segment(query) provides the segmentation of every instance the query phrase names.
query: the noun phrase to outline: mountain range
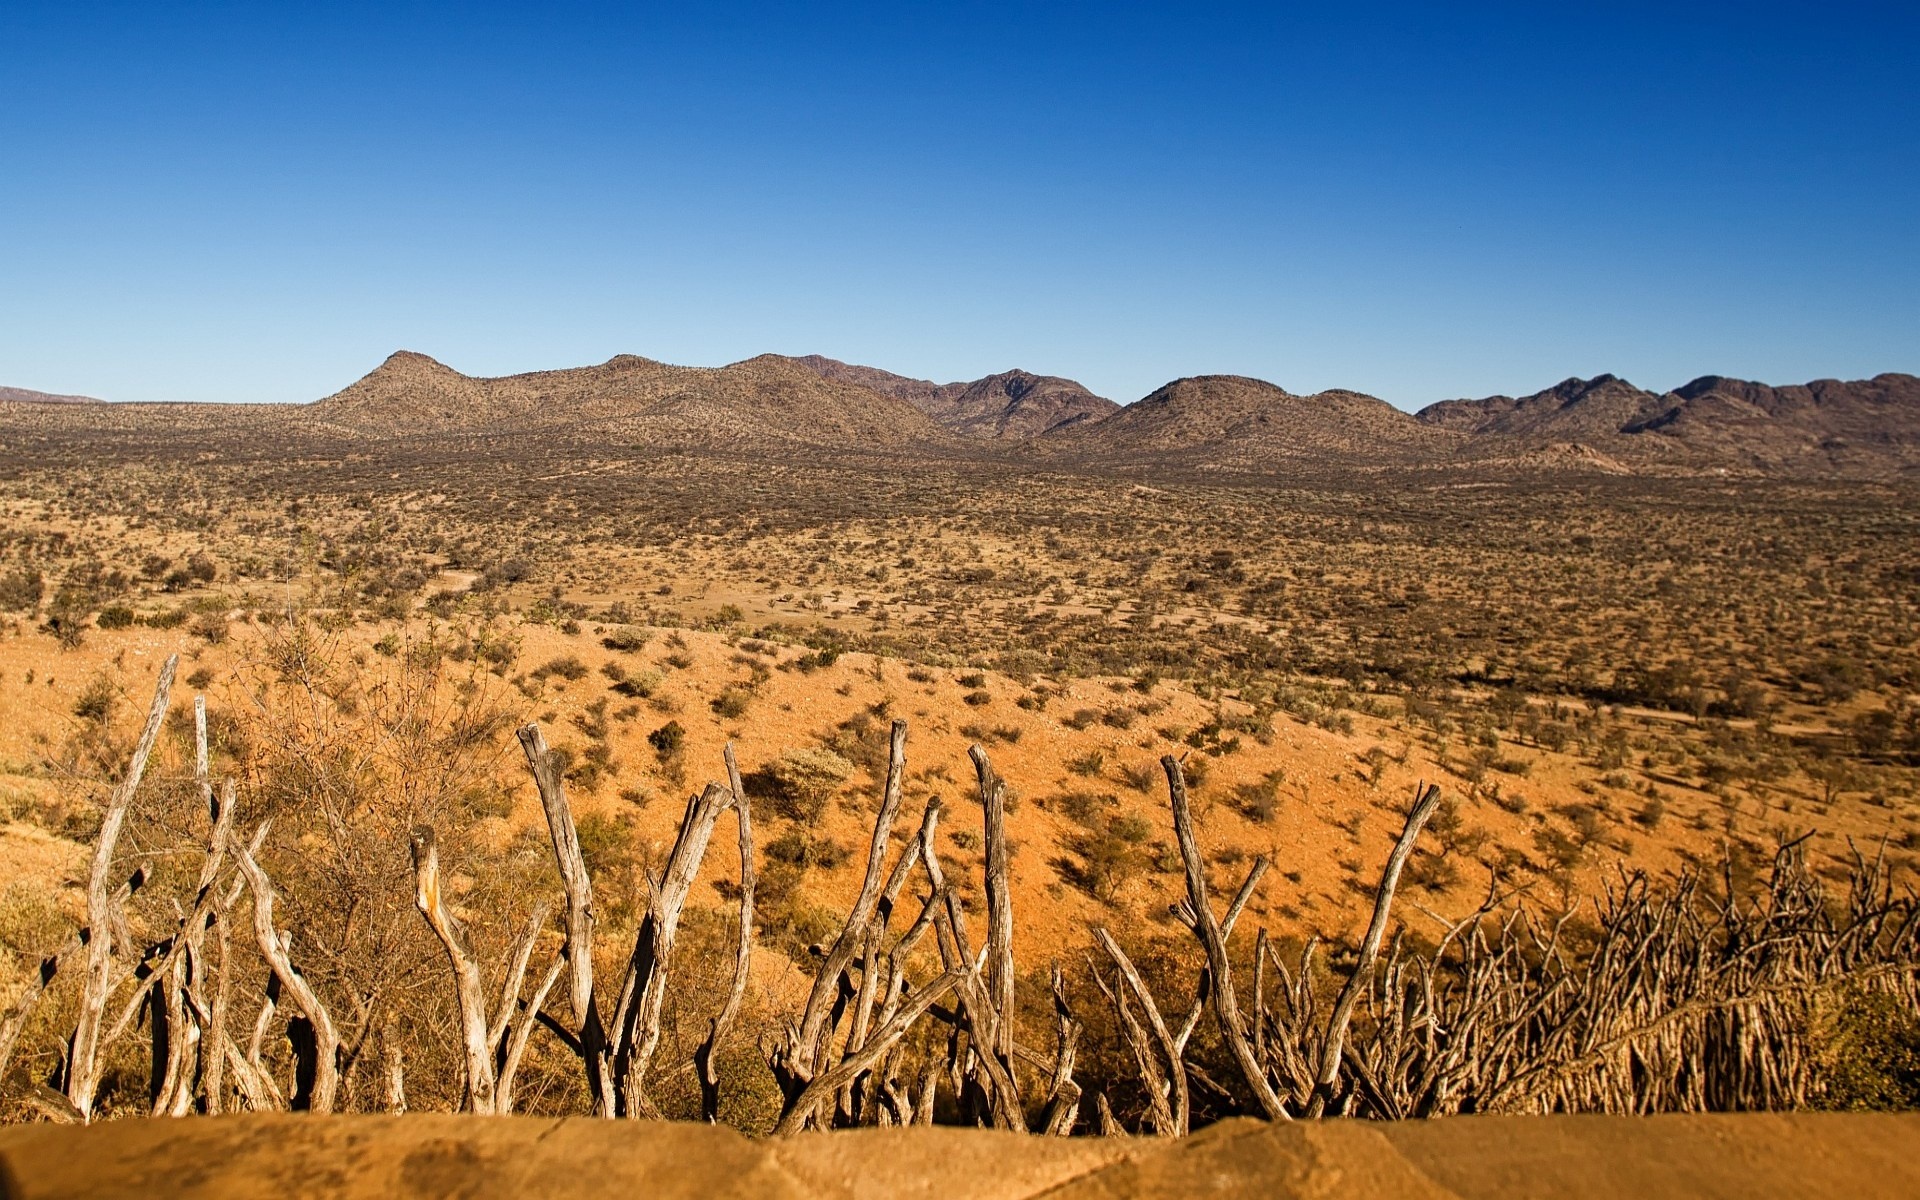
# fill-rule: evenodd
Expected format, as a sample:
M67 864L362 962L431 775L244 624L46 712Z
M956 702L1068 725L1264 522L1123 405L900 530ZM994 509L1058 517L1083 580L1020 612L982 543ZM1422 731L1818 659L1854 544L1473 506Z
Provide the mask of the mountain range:
M595 445L931 453L995 457L1057 465L1150 466L1243 472L1431 467L1661 473L1743 472L1799 476L1920 477L1920 378L1903 374L1778 386L1711 375L1657 394L1610 375L1570 379L1533 394L1442 401L1410 414L1363 393L1337 389L1301 396L1266 381L1222 374L1178 379L1123 407L1070 379L1014 370L945 385L819 356L763 355L719 368L681 367L627 354L593 366L490 378L467 376L424 355L401 350L347 388L309 405L261 406L261 414L319 437L420 440L560 435ZM130 406L0 388L0 426L85 427L113 411L126 421L178 422L193 408L195 424L218 423L220 406Z

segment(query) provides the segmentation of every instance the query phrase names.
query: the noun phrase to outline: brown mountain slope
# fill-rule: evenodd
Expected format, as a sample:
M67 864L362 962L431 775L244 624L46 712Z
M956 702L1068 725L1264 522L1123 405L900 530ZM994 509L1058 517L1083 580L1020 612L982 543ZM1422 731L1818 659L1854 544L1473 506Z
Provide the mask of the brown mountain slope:
M1895 474L1920 470L1920 379L1903 374L1885 374L1861 381L1818 380L1804 385L1778 387L1715 376L1702 377L1668 393L1656 394L1607 374L1590 380L1572 379L1530 396L1442 401L1416 414L1421 423L1471 436L1477 454L1500 454L1564 443L1586 446L1622 462L1636 466L1729 467L1788 473Z
M942 389L929 413L943 427L973 438L1022 439L1096 420L1115 412L1120 406L1067 378L1034 375L1018 369L989 376L965 385L952 384Z
M816 354L791 358L795 363L829 380L853 384L907 401L927 412L941 386L929 380L911 378L878 368L844 362Z
M0 387L0 403L75 404L100 404L104 402L91 397L72 395L51 394L29 389L9 387Z
M1120 406L1067 378L1035 375L1018 368L973 381L944 384L901 376L876 368L845 363L815 354L791 360L828 379L854 384L908 401L934 419L944 429L975 439L1018 440L1105 416Z
M829 380L780 356L766 355L720 368L677 367L626 354L596 366L490 378L468 377L425 356L402 351L350 387L311 406L304 415L315 424L353 433L385 436L488 433L567 429L581 434L680 444L722 445L770 440L868 448L941 440L940 430L913 405L864 387Z
M1041 440L1047 452L1085 458L1177 461L1186 465L1257 469L1272 464L1308 460L1329 465L1364 466L1443 460L1465 439L1453 432L1420 424L1407 414L1374 397L1339 389L1301 397L1268 382L1237 376L1202 376L1177 380L1100 420L1061 430Z

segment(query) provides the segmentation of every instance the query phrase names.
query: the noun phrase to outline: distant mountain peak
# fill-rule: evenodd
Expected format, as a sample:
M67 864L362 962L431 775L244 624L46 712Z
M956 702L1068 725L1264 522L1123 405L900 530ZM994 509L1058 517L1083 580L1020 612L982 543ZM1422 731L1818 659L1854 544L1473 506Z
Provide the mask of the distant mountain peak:
M677 367L622 353L600 365L493 377L470 377L415 351L398 351L357 382L307 408L306 419L349 432L382 436L519 434L534 430L565 431L598 444L614 441L725 445L784 443L868 449L939 440L939 430L912 405L856 387L832 383L773 354L718 368Z
M1663 395L1646 391L1612 375L1570 380L1529 396L1443 401L1421 410L1416 417L1425 424L1468 435L1499 461L1513 461L1512 455L1569 444L1587 446L1613 463L1684 470L1734 467L1761 471L1874 472L1911 469L1920 459L1920 379L1895 373L1863 381L1818 380L1802 385L1776 386L1717 375L1701 376Z
M1021 440L1064 426L1078 424L1107 415L1120 406L1068 378L1041 375L1018 368L972 380L941 385L814 354L788 360L828 379L850 383L908 401L948 431L970 438L990 440Z
M381 363L381 368L405 368L422 367L440 370L453 370L451 368L428 355L411 350L401 349L393 352Z
M1426 427L1384 401L1356 391L1330 390L1307 396L1296 395L1268 381L1237 375L1200 375L1173 380L1146 397L1095 422L1065 428L1041 441L1048 450L1064 456L1131 461L1160 461L1237 470L1265 470L1283 462L1292 468L1310 465L1340 466L1393 464L1446 459L1458 439Z

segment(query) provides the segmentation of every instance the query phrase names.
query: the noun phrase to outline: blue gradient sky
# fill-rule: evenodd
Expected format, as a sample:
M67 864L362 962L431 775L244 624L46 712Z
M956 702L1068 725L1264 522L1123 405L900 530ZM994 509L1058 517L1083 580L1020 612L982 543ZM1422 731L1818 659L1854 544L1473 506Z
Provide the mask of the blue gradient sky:
M1298 391L1351 386L1409 408L1446 397L1534 391L1569 375L1611 371L1657 389L1709 372L1786 382L1920 368L1920 5L980 5L931 14L912 4L652 6L44 4L10 0L0 7L0 383L116 399L309 400L340 388L402 346L479 375L597 362L622 352L709 366L764 352L819 353L946 381L1016 366L1071 376L1124 401L1182 374L1251 373Z

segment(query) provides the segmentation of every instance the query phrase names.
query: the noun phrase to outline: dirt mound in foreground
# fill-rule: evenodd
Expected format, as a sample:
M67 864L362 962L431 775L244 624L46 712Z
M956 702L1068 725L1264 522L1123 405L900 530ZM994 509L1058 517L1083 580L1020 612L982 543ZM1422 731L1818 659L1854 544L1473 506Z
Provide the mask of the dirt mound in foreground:
M88 1127L38 1125L0 1129L0 1194L8 1199L297 1196L334 1198L647 1196L652 1197L1057 1197L1068 1200L1144 1195L1298 1197L1532 1198L1649 1197L1807 1198L1920 1196L1920 1169L1906 1149L1920 1143L1920 1114L1746 1114L1654 1117L1474 1117L1393 1124L1344 1121L1271 1125L1245 1119L1221 1123L1185 1140L1049 1139L961 1129L871 1130L755 1142L724 1128L682 1124L440 1115L331 1117L269 1116L110 1122Z

